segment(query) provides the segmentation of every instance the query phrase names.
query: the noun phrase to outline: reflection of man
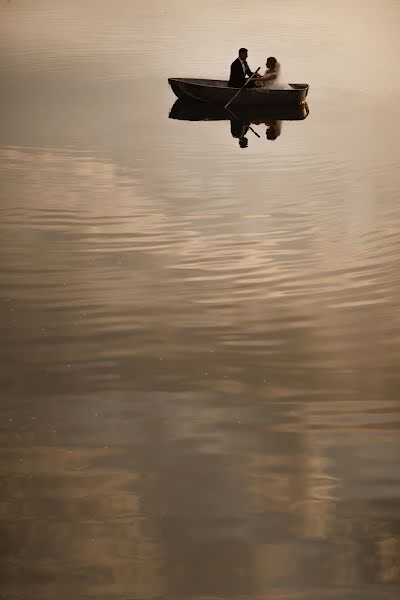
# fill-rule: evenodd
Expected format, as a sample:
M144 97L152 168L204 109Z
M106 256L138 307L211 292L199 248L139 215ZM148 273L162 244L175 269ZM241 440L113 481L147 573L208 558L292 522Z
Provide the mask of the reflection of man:
M239 51L239 56L231 65L230 72L230 76L228 86L238 88L242 87L246 81L246 76L250 78L253 74L248 65L247 60L248 52L246 48L241 48ZM247 87L254 87L254 83L252 80ZM255 76L258 78L258 74Z
M231 120L231 133L232 137L239 139L239 146L242 148L246 148L248 145L248 139L245 137L250 125L237 119L235 120Z

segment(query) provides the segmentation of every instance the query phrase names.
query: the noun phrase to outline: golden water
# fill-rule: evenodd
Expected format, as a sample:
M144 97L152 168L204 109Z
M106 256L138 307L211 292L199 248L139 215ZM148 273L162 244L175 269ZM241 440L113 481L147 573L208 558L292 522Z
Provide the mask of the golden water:
M8 2L0 2L0 335L0 465L2 596L8 600L98 599L295 600L395 600L400 595L400 432L399 361L400 323L399 80L397 76L399 3L395 1L254 0L250 3L205 0L201 3L177 1L27 0ZM267 141L263 124L252 126L261 137L248 132L248 148L242 149L231 135L229 121L187 122L167 118L175 99L166 82L168 75L224 78L241 45L249 47L249 65L255 70L271 53L279 58L287 80L310 83L309 116L303 121L284 121L279 139Z

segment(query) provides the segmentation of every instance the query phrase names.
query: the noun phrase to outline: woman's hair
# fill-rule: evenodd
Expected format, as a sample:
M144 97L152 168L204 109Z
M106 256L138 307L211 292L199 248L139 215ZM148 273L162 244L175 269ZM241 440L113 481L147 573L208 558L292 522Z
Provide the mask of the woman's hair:
M268 57L266 64L268 66L275 67L276 63L277 63L277 59L274 57Z

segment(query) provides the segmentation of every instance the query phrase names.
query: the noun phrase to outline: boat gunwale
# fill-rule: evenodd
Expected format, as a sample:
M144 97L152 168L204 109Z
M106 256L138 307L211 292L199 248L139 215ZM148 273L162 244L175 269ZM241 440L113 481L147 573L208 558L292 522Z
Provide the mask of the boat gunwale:
M168 79L169 84L172 81L185 84L194 85L211 89L222 90L220 89L239 90L243 88L232 87L230 86L211 85L206 83L200 83L205 81L212 82L222 82L228 84L227 80L212 79L194 78L181 78L173 77ZM287 83L292 89L277 89L269 88L266 90L258 90L253 88L249 88L244 91L263 91L263 92L267 91L273 93L291 92L293 91L298 92L303 91L309 88L309 85L304 83ZM292 87L294 86L303 86L301 87Z

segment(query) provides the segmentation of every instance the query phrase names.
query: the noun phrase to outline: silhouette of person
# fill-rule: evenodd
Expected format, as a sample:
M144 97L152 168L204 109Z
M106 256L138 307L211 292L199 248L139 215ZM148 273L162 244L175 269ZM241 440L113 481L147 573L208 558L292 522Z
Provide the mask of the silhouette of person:
M272 120L274 121L269 121L267 122L266 137L268 140L273 141L277 139L281 133L281 129L282 123L280 120Z
M230 71L230 75L228 85L230 87L240 88L244 85L246 81L246 77L251 78L254 74L250 69L247 63L248 51L246 48L239 48L238 58L231 64ZM255 84L254 81L250 81L247 85L247 87L254 87ZM260 77L258 73L254 75L256 79Z
M239 139L239 146L242 148L246 148L248 145L248 140L245 136L249 128L249 124L238 119L233 119L230 121L231 127L231 133L232 137Z

